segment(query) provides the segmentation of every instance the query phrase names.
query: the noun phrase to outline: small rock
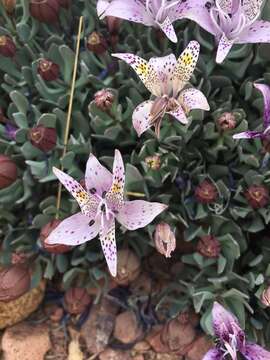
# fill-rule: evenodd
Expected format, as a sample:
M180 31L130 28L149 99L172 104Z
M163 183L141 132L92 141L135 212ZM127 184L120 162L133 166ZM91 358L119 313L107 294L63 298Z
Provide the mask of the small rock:
M151 331L148 335L146 339L146 340L152 348L156 353L166 353L170 350L168 346L164 344L161 338L161 335L163 328L162 326L154 326Z
M185 359L188 360L195 360L202 359L205 354L213 347L213 343L205 336L203 335L199 337L192 343L190 350L187 353Z
M2 348L4 355L5 360L43 360L46 353L51 347L49 336L49 332L48 328L45 324L39 325L34 326L24 322L21 323L7 329L4 334L2 340Z
M125 311L117 316L116 318L114 332L114 337L121 342L125 344L132 343L139 339L142 335L142 329L133 311Z
M142 355L136 355L136 356L131 359L133 360L144 360L144 356Z
M133 350L136 352L145 352L149 350L150 348L150 346L148 342L146 341L141 341L139 342L138 342L134 345Z
M99 355L99 360L132 360L132 359L129 354L129 353L124 351L111 349L112 348L108 348Z
M74 340L73 339L70 343L68 348L69 348L68 360L83 360L84 358L83 354L80 348L79 342Z
M100 304L92 306L89 316L85 322L82 327L81 334L85 341L87 348L89 352L94 354L102 352L107 347L109 340L114 328L115 319L118 307L111 302L103 298Z
M62 319L64 311L63 310L61 307L57 307L50 315L50 320L54 322L60 322L61 318Z

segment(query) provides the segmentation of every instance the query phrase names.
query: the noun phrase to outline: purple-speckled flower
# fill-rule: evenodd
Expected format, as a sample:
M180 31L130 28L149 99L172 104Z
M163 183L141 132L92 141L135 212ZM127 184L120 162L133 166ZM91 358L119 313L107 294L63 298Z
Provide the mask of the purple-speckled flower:
M233 135L234 140L235 139L240 139L244 138L249 139L259 138L262 140L269 140L270 138L270 87L266 85L262 84L254 84L255 88L259 90L262 94L264 99L264 115L263 130L261 131L247 131L237 134Z
M115 219L125 227L130 230L135 230L146 226L158 215L168 207L164 204L140 200L130 201L125 201L124 196L125 173L123 161L120 152L116 149L115 154L112 174L104 167L100 164L96 157L91 154L87 163L85 179L86 190L76 181L68 175L56 168L52 169L60 181L73 196L76 200L81 208L80 212L62 221L56 229L51 232L47 240L47 244L54 244L77 245L84 243L94 238L99 234L101 245L110 271L113 276L116 276L117 270L117 259L115 235Z
M215 335L218 339L217 346L206 353L202 360L223 360L228 357L233 360L238 360L237 354L242 354L246 360L270 360L270 353L261 347L253 343L246 341L245 334L243 330L242 330L236 317L229 312L219 304L220 303L215 302L213 308L212 314L213 320L213 327Z
M172 42L177 42L177 37L174 29L172 23L177 20L185 17L184 15L191 7L189 1L177 0L98 0L97 6L97 10L99 17L112 16L143 24L147 26L152 26L161 29Z
M148 100L138 105L134 111L132 119L134 127L139 136L152 126L155 126L156 135L159 137L160 127L163 116L167 113L171 115L180 122L186 124L188 121L186 115L193 109L209 110L209 105L203 93L198 90L193 88L183 89L191 77L196 66L199 55L200 47L199 43L195 41L191 41L177 60L173 54L163 57L150 58L149 62L135 55L128 53L112 55L127 62L136 72L148 90L155 96L155 100Z
M258 20L264 0L213 0L209 1L205 0L190 0L190 9L185 13L185 17L195 21L203 28L214 35L218 43L218 48L216 61L221 64L228 54L234 44L257 43L261 43L270 42L270 21Z

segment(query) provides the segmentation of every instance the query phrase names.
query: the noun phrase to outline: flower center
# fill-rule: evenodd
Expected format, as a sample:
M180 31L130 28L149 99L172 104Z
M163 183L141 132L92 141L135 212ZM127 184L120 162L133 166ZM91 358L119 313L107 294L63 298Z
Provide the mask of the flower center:
M158 0L160 1L154 0L146 0L146 9L148 13L151 17L154 17L154 20L159 24L164 22L168 15L169 10L174 6L182 2L180 1L182 0Z
M101 221L101 225L103 228L105 221L109 221L111 216L115 217L115 213L110 209L105 198L106 192L102 194L102 196L95 194L95 195L100 201L97 210L96 217L98 217L100 216Z

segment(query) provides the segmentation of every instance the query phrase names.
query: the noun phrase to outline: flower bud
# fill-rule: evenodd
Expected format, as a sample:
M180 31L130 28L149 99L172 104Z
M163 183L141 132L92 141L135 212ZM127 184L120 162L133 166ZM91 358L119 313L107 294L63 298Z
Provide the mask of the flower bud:
M96 107L105 112L106 111L110 110L113 104L114 100L114 94L108 89L103 89L95 93L94 98L94 102L96 106Z
M65 293L64 300L64 306L67 312L75 315L80 314L85 311L91 302L91 298L87 292L86 289L82 288L71 288Z
M118 253L117 275L114 279L117 284L119 285L126 286L130 284L132 282L139 276L141 269L140 259L139 259L135 253L128 249L126 250L120 250Z
M42 126L44 125L38 125L40 126L33 127L29 132L29 137L32 145L37 148L44 152L48 152L54 148L56 144L57 137L56 130L55 128L49 128Z
M208 180L204 180L200 185L196 187L195 192L195 196L198 202L205 204L208 204L214 202L217 198L218 195L216 187L209 181Z
M161 165L161 159L160 155L152 155L154 156L149 156L145 158L145 162L150 169L153 170L159 170Z
M6 11L9 15L12 14L15 9L16 5L16 0L2 0L2 3Z
M265 306L270 307L270 287L267 288L262 292L261 297L261 301Z
M106 19L108 31L109 31L110 35L117 35L119 31L120 25L122 23L122 19L112 16L107 16Z
M54 81L58 79L60 70L59 69L59 65L49 60L45 59L40 59L42 60L39 60L37 71L40 76L41 76L43 80L48 81Z
M16 299L24 294L30 290L31 278L29 269L23 265L12 265L12 266L5 268L0 271L0 301L8 302Z
M267 188L265 186L261 185L253 185L249 187L245 193L245 196L250 206L255 209L262 208L266 206L269 202L269 192Z
M4 111L2 107L0 107L0 123L6 123L7 119L6 119Z
M32 17L41 22L48 23L55 23L58 21L58 17L60 9L60 5L58 0L30 0L30 13Z
M50 244L46 241L49 235L61 222L62 221L58 220L54 219L42 227L42 228L40 232L40 238L42 246L44 250L50 253L56 254L60 254L65 253L71 250L73 246L70 246L62 244Z
M169 225L166 223L159 223L156 227L154 238L156 248L158 251L160 253L166 257L171 257L171 253L175 250L176 245L176 241L175 236Z
M218 126L219 126L221 130L226 131L232 129L234 129L236 126L236 119L234 114L229 112L224 112L217 120Z
M0 155L0 189L6 188L14 182L16 181L17 177L17 168L15 162L9 158L10 157L4 155Z
M221 247L219 241L215 237L210 235L206 235L206 236L201 237L197 245L197 250L202 256L210 258L215 258L219 257L221 249Z
M106 40L102 34L95 31L88 36L87 41L87 49L98 55L100 55L106 52L108 48L108 45Z
M14 42L11 37L5 35L1 35L3 36L0 36L0 54L5 57L12 58L15 56L16 50L16 46Z

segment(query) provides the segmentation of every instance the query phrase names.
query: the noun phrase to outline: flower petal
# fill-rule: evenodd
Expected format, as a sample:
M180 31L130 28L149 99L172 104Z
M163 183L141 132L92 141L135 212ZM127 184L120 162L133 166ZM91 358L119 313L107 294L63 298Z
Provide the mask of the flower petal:
M96 211L97 211L98 201L95 197L87 193L83 187L75 180L70 176L66 174L60 170L54 167L53 171L55 175L59 180L72 195L78 203L80 207L83 214L90 217L95 217Z
M174 84L173 84L175 95L180 90L181 90L185 83L187 83L190 79L193 73L196 66L199 55L200 50L200 46L198 42L196 41L191 41L186 48L179 57L173 73L173 80Z
M101 229L100 236L100 240L103 252L111 275L115 277L117 274L117 252L115 236L115 222L113 218L107 232L103 232Z
M138 1L134 0L114 0L110 3L107 1L99 0L97 4L97 8L98 16L102 18L102 17L107 16L112 16L120 18L139 23L142 23L147 26L151 26L155 24L153 19L149 15L146 10L146 8L143 4Z
M261 138L263 137L263 133L258 131L244 131L246 132L237 133L239 134L234 134L233 137L235 139L248 139Z
M210 11L206 5L207 1L205 0L189 0L184 3L179 3L178 8L176 8L175 13L175 17L172 19L175 20L181 18L184 13L184 17L194 21L201 27L210 33L216 36L217 30L211 19L210 15ZM186 6L183 10L183 4Z
M144 227L150 223L154 218L167 208L167 206L161 203L153 202L149 202L142 200L135 200L133 201L126 201L123 206L119 211L119 212L116 216L117 220L125 227L129 230L135 230Z
M172 74L177 62L175 56L172 54L162 57L154 57L149 60L149 66L152 66L157 74L159 78L162 88L162 95L167 94L169 95L171 92L171 88Z
M132 122L135 129L139 137L144 132L147 130L152 126L151 122L151 118L150 114L154 101L148 100L138 105L135 109L132 116Z
M92 154L90 154L86 167L85 181L88 192L93 193L97 192L101 197L104 192L106 192L110 189L112 182L112 175L109 170L108 170L102 165L100 163L96 157Z
M270 124L270 87L264 84L254 84L254 87L259 90L262 94L264 99L264 128L266 129ZM270 32L270 29L269 30Z
M71 216L62 221L50 234L47 240L48 244L60 244L71 245L75 246L89 241L97 236L100 230L100 222L93 218L91 219L81 213L76 214Z
M179 106L175 109L171 111L167 112L167 113L171 115L175 118L180 122L184 124L186 124L188 123L188 119L187 118L184 110L181 105Z
M123 205L124 192L125 178L125 171L123 161L121 154L118 150L115 150L114 162L113 167L113 181L110 189L106 195L106 199L110 209L117 210Z
M218 63L222 63L228 54L232 47L234 43L234 40L228 40L225 34L223 34L219 42L216 59L217 64Z
M217 302L215 302L213 308L212 312L213 322L213 328L216 336L222 340L227 339L231 336L228 335L234 335L238 338L236 339L239 340L238 337L242 335L243 332L236 317Z
M223 11L228 14L232 12L232 6L233 0L216 0L217 7L218 5L222 11Z
M262 4L264 0L243 0L242 3L242 8L247 18L250 22L253 21L259 16L261 9Z
M200 90L192 88L190 88L181 92L178 100L183 107L187 113L194 109L201 109L207 111L211 110L210 109L208 102L206 98L202 92Z
M163 23L159 23L159 25L161 29L165 34L168 38L169 40L175 43L177 43L177 37L173 26L171 21L169 17L167 17L164 21Z
M217 349L210 349L204 356L202 360L221 360L223 359L223 355L222 352Z
M237 43L269 43L270 41L270 21L261 20L257 20L252 24L245 29L240 35L239 40L237 40Z
M247 360L270 360L270 352L264 349L260 346L259 345L247 342L245 348L245 349L243 352L243 354Z
M159 78L153 67L145 60L136 55L129 53L118 53L116 54L112 54L112 56L116 57L124 61L132 67L135 71L148 90L152 93L157 96L159 96L161 87L161 82L160 84Z

